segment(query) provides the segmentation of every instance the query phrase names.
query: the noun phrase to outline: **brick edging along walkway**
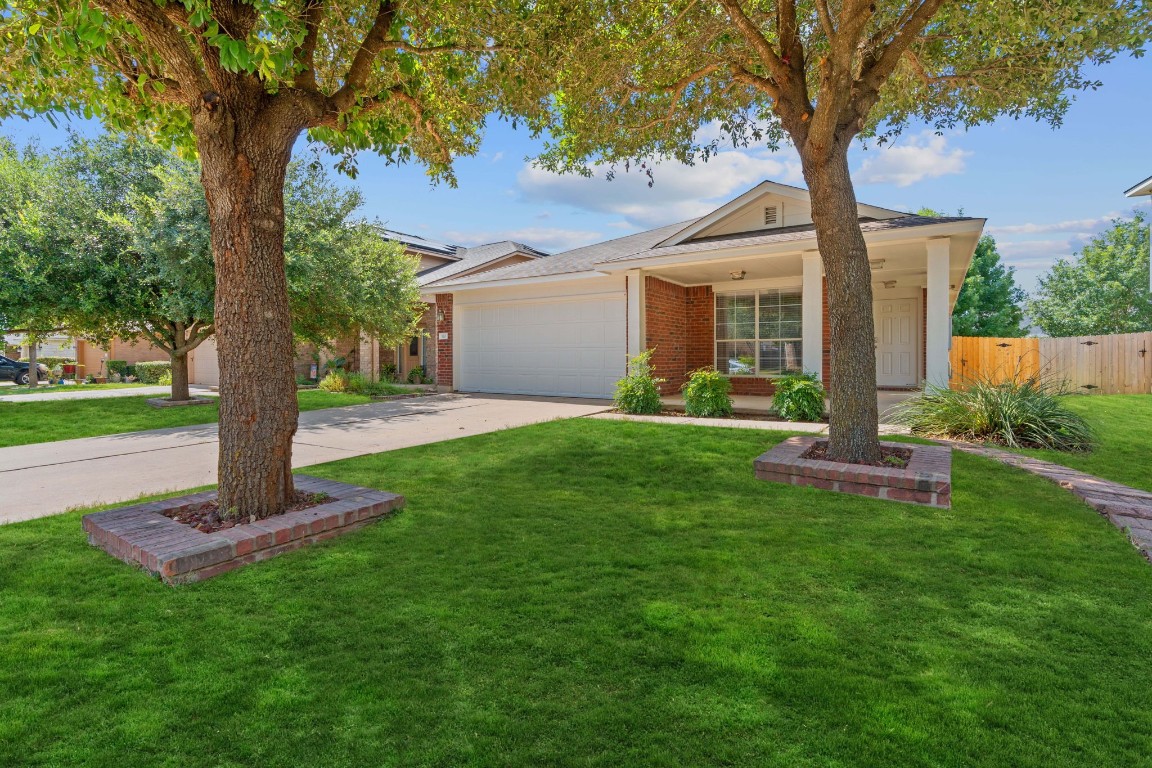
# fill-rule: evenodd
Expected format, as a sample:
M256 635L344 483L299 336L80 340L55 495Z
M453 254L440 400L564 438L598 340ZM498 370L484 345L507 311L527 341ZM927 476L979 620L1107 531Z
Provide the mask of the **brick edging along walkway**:
M1152 493L1134 488L1054 463L987 446L948 440L937 440L963 452L992 459L1001 463L1019 468L1057 484L1077 496L1127 534L1130 540L1148 560L1152 560Z

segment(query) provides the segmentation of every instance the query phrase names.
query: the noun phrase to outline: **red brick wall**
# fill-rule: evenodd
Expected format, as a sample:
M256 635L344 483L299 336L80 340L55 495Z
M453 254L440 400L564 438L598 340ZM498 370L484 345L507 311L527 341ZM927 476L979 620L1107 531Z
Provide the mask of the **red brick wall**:
M686 350L687 344L686 321L686 288L649 276L645 276L645 349L653 349L652 364L658 377L666 379L661 388L663 394L670 395L678 393L686 378L687 365Z
M712 286L698 286L685 288L685 352L686 372L714 365L715 301Z
M437 315L442 315L444 319L435 322L434 326L436 350L436 379L438 386L451 391L453 384L453 357L452 352L453 332L453 294L436 294L435 298L436 310ZM446 334L446 338L441 338L440 333Z

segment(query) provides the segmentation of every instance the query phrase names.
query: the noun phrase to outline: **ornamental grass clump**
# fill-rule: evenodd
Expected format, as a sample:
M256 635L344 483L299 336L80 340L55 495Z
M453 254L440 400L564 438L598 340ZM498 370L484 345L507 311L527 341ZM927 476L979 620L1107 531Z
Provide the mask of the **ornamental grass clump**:
M775 391L773 397L773 408L781 418L790 421L813 422L823 419L825 404L825 391L818 377L812 373L800 373L783 376L775 380Z
M691 372L688 380L681 388L685 402L685 411L687 415L697 417L729 417L733 411L733 404L730 395L732 387L730 380L711 366Z
M1013 448L1035 448L1065 451L1088 451L1094 447L1096 440L1092 427L1080 416L1063 405L1059 397L1069 394L1063 382L1042 375L996 382L988 378L976 378L964 381L959 388L949 389L928 385L924 390L893 408L888 417L895 422L908 426L913 434L1001 444Z
M655 377L650 360L654 350L648 350L630 359L628 374L617 382L614 400L616 408L623 413L635 415L657 414L663 409L659 386L666 380Z

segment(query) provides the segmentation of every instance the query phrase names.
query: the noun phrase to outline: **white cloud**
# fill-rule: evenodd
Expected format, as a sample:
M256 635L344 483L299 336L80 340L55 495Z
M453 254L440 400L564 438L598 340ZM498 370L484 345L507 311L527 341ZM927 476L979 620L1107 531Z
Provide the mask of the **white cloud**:
M494 163L499 162L504 156L504 151L497 151L491 158L491 162Z
M1086 219L1068 220L1041 224L1031 223L988 227L987 232L994 235L1009 234L1037 234L1061 232L1071 232L1079 234L1094 234L1108 227L1113 219L1120 217L1120 213L1110 213L1100 217Z
M705 215L728 200L766 179L795 184L803 182L799 162L793 151L774 153L764 150L730 150L721 152L708 161L689 166L670 161L652 164L653 184L649 187L649 176L634 166L628 173L619 165L614 181L606 180L607 165L595 167L591 178L574 175L558 175L527 164L517 176L520 191L528 201L559 203L588 211L622 216L630 226L650 228Z
M509 230L477 231L446 231L441 234L445 241L468 246L473 246L506 240L512 240L553 253L567 250L603 240L604 236L600 232L585 230L542 227L527 227Z
M906 187L925 179L962 173L965 167L965 158L973 153L957 148L949 148L947 138L926 132L911 137L904 143L898 143L868 150L870 156L861 165L854 175L855 182L866 184L894 184L899 187Z

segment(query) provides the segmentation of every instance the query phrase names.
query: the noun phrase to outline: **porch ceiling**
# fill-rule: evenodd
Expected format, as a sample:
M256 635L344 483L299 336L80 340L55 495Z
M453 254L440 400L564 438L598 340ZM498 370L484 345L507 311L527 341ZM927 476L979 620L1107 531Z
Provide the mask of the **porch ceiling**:
M718 284L731 284L735 287L741 282L731 280L731 272L745 271L745 282L766 279L795 278L799 284L803 269L802 251L793 253L726 256L722 253L710 253L708 259L690 263L646 268L646 273L685 285ZM874 287L878 290L884 289L885 283L894 281L897 289L920 287L926 284L926 240L885 244L869 247L869 260L875 262L872 272ZM954 295L963 282L975 244L975 237L953 236L951 240L949 279Z

